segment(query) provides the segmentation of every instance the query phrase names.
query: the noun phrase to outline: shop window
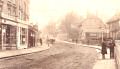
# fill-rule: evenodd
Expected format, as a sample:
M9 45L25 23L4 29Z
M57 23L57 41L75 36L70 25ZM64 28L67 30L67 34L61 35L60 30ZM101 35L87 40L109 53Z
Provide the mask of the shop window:
M6 25L2 25L2 29L3 35L3 44L6 44L6 27L7 29Z
M16 44L16 27L8 25L4 25L4 36L5 34L4 39L4 43L7 44Z
M6 42L7 44L10 43L10 26L7 26L6 31Z
M10 34L10 43L12 44L16 44L16 27L12 26L11 25Z
M26 34L27 36L26 29L25 28L21 28L20 38L20 42L21 44L25 44L26 42Z

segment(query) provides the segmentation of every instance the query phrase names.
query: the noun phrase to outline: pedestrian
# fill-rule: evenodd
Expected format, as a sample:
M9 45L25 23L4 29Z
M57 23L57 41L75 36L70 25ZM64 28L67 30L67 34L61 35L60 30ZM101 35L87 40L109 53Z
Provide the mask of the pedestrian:
M104 39L102 43L102 48L101 52L102 56L102 59L105 59L105 54L107 54L107 47L105 39Z
M113 39L111 39L109 45L110 45L109 49L110 47L110 58L114 58L114 51L115 43Z
M46 40L49 47L50 41L50 40L48 36L48 34Z
M42 46L42 38L40 38L40 43Z

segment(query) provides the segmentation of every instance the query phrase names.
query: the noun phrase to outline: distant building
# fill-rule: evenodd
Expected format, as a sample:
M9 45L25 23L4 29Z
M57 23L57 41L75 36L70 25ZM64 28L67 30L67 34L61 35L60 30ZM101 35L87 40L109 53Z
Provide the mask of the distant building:
M79 27L82 32L81 35L82 33L81 38L81 39L83 43L92 44L98 44L102 38L102 34L103 32L105 34L106 30L105 28L105 24L103 23L101 19L96 16L92 15L88 16L85 20L82 21ZM104 36L105 36L106 35L104 35Z
M114 15L107 23L109 27L109 37L113 38L114 39L120 39L120 13L118 13Z
M28 32L29 16L29 0L0 0L0 49L3 50L19 49L23 48L27 48L28 44Z

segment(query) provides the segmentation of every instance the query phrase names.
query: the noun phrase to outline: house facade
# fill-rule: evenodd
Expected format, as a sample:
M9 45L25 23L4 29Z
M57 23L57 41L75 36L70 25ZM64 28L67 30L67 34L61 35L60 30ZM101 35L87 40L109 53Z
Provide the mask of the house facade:
M109 37L110 37L116 40L116 39L119 40L120 38L120 14L115 14L107 23L109 27Z
M105 35L106 32L105 25L102 21L101 19L96 16L92 15L93 16L88 16L85 20L81 22L80 26L80 30L82 30L81 37L81 39L83 43L92 44L99 44L102 39L103 38L107 35Z

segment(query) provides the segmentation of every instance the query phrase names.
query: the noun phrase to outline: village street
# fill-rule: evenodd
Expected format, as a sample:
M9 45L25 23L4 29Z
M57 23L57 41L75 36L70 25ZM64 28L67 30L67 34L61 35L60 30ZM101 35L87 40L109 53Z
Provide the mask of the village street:
M64 43L57 43L55 44L49 49L41 52L33 53L25 55L24 55L13 57L2 59L0 59L0 69L92 69L94 64L96 61L97 57L97 53L95 49L94 48L82 47L82 46Z

